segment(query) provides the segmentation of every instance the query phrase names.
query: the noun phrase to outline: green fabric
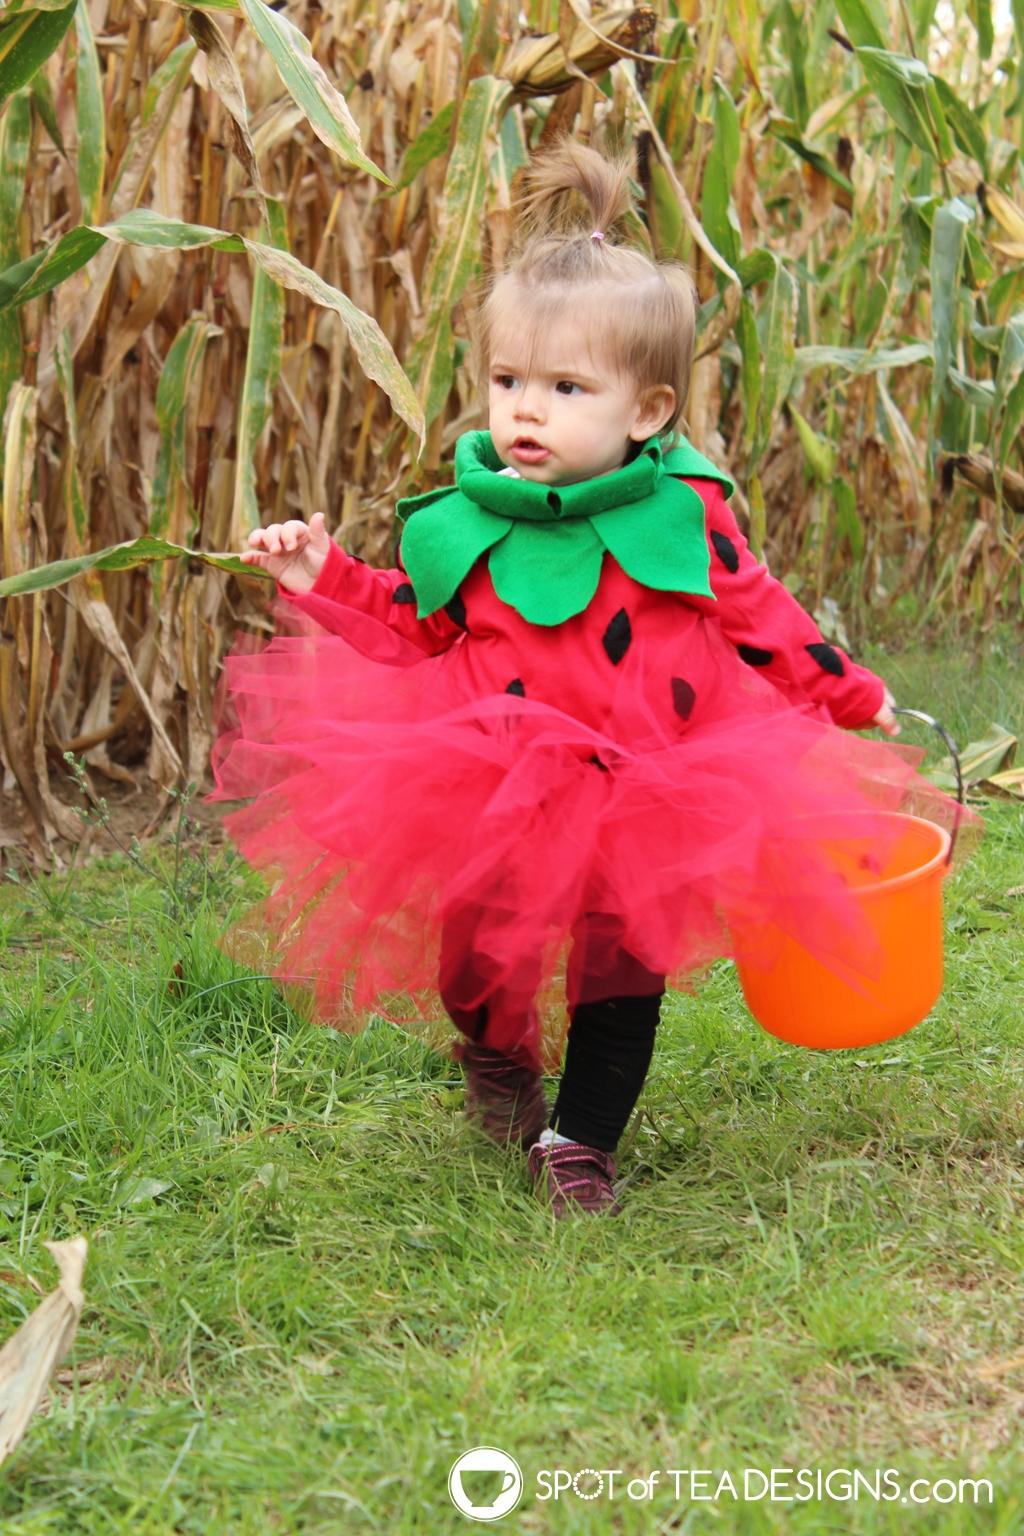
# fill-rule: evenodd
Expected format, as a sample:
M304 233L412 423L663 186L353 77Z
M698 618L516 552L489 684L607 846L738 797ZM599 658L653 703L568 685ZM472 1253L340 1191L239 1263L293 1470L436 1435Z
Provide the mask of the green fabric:
M426 617L448 603L473 565L488 549L490 574L498 596L531 623L552 627L585 610L596 591L606 550L634 580L652 589L714 596L709 583L709 562L703 503L695 490L675 476L715 479L730 496L733 482L686 442L663 453L660 437L650 438L631 462L608 474L557 488L505 475L488 432L469 432L458 438L455 456L456 485L401 500L396 509L404 528L401 544L403 564L416 593L419 617Z

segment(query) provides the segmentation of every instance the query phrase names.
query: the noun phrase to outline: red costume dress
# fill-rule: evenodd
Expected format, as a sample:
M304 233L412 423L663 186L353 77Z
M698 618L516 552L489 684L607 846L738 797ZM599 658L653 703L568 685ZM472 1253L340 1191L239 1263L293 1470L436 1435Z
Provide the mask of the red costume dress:
M225 659L227 720L213 752L217 800L252 799L225 822L248 861L269 873L272 894L232 930L231 952L309 990L319 1019L356 1029L374 1012L441 1024L434 1041L453 1034L437 995L465 1031L529 1064L556 1065L565 1036L565 1004L657 990L663 976L674 986L715 957L736 954L767 916L842 973L869 974L873 959L844 888L816 859L807 817L897 808L923 789L911 753L835 729L867 727L883 704L883 682L828 642L788 591L751 554L716 479L687 477L704 510L711 597L642 585L605 550L593 597L584 609L556 624L534 624L498 595L486 553L476 560L448 602L423 617L401 551L398 569L375 570L334 545L310 594L281 596L280 617L299 631Z

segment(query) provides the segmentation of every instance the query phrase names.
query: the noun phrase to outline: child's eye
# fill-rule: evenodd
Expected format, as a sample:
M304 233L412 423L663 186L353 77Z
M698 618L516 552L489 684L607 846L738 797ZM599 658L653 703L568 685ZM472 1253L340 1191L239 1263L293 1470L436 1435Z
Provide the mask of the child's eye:
M507 390L514 388L517 382L516 376L507 374L499 374L494 377L495 384L501 389Z
M570 394L575 390L582 392L582 386L572 381L566 380L560 380L556 385L556 390L561 393L566 394Z

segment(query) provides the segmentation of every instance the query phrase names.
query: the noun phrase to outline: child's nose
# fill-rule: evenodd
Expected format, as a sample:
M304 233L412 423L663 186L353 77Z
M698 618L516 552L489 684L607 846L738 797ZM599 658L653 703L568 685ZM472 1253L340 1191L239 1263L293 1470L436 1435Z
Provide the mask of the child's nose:
M543 393L541 388L536 382L526 382L518 393L515 409L516 418L538 420L543 417Z

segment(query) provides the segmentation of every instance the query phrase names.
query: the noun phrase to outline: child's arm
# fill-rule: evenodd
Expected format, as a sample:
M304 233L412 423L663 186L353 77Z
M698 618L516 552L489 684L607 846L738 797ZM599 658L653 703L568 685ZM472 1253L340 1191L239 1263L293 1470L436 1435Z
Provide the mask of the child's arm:
M881 677L851 661L839 647L825 642L816 624L787 589L753 557L717 482L709 480L689 480L704 501L711 556L711 584L718 601L694 595L686 600L720 622L724 633L745 661L759 670L788 697L808 697L825 706L835 723L852 730L877 725L891 735L900 731L892 712L892 698Z
M287 599L308 594L328 601L317 605L316 620L331 630L330 606L334 605L371 614L430 655L449 648L464 631L443 609L423 619L417 618L415 594L406 574L398 569L378 570L346 552L325 532L323 514L316 513L308 525L298 519L253 531L249 536L249 549L240 554L243 562L259 565L277 580L279 595Z

